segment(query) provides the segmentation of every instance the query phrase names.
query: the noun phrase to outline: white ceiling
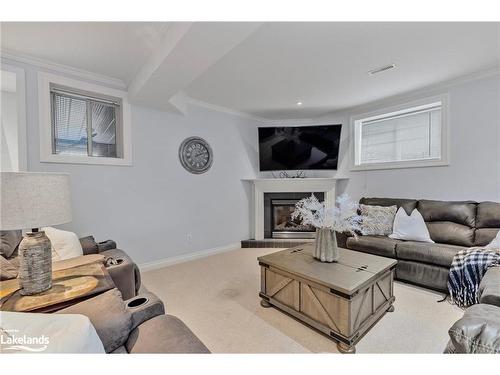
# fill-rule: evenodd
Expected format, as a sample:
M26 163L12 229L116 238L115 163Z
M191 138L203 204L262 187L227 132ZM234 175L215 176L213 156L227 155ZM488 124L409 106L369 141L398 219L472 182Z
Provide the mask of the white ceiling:
M9 51L40 58L120 79L128 85L132 101L144 105L167 110L181 107L175 99L185 95L200 101L269 119L317 117L329 112L359 105L500 65L500 23L254 23L104 23L2 23L1 48ZM369 70L392 63L396 64L396 69L372 76L366 74ZM296 101L300 101L304 104L298 108Z
M332 111L355 106L483 69L500 63L500 24L451 23L272 23L266 24L209 69L189 86L187 93L194 98L267 118L313 117ZM392 63L396 64L396 69L372 76L367 75L367 71ZM304 103L299 109L295 104L298 100Z
M148 58L152 54L169 25L168 23L128 22L18 22L9 23L2 22L1 27L1 47L11 52L15 52L111 77L120 79L126 83L130 81Z

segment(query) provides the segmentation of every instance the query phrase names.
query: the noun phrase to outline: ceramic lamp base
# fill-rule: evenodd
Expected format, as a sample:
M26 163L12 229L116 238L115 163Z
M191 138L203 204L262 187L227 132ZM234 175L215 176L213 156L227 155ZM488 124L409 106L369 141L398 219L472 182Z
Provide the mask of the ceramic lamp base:
M20 262L18 278L21 289L20 292L23 295L31 295L40 293L51 288L52 284L52 263L51 242L42 230L38 232L30 232L25 235L19 246L19 252Z

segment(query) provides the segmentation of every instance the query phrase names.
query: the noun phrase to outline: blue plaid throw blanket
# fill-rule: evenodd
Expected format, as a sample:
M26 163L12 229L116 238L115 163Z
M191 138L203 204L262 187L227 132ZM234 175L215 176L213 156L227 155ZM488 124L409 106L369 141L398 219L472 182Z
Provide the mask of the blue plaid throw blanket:
M469 249L460 250L454 257L449 273L447 285L452 302L463 308L470 306L479 302L479 298L478 293L479 289L479 285L483 276L489 267L494 266L500 266L500 254L499 250L480 248L473 248Z

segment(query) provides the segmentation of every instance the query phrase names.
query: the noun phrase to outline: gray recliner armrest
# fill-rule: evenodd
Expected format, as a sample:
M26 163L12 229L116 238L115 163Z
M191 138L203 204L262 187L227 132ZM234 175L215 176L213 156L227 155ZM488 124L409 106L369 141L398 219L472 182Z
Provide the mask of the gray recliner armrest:
M465 311L464 316L455 323L449 330L450 342L446 350L447 353L477 354L488 353L500 353L500 307L487 304L477 304L470 307Z
M140 273L138 270L137 266L125 252L119 249L110 249L100 253L106 257L110 257L116 260L118 264L107 267L107 270L116 286L120 291L124 300L130 299L136 295L140 287Z
M100 252L109 250L118 248L117 247L117 245L115 241L111 240L108 240L100 242L96 245L98 246L98 251Z
M164 304L155 294L148 292L144 292L132 298L125 301L126 309L131 313L132 317L132 330L138 326L144 322L156 316L165 314L165 309Z
M79 239L83 252L83 255L96 254L99 252L98 245L93 236L88 236L84 237Z
M480 303L489 304L494 305L500 307L500 266L493 266L495 267L490 267L483 277L480 284L479 289L480 296L479 299Z

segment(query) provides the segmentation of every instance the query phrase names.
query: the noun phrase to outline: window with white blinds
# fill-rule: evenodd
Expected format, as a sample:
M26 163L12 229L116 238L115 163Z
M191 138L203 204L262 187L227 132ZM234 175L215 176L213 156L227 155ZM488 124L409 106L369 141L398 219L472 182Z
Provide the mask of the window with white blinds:
M53 87L51 91L51 97L53 137L52 150L53 154L80 156L115 158L120 157L120 148L117 142L119 135L118 119L120 106L118 102L97 97L90 96Z
M371 166L381 167L388 166L403 167L411 163L418 165L427 162L443 161L443 102L439 101L422 105L410 107L396 111L358 119L354 120L355 132L355 167L364 167L369 170Z

